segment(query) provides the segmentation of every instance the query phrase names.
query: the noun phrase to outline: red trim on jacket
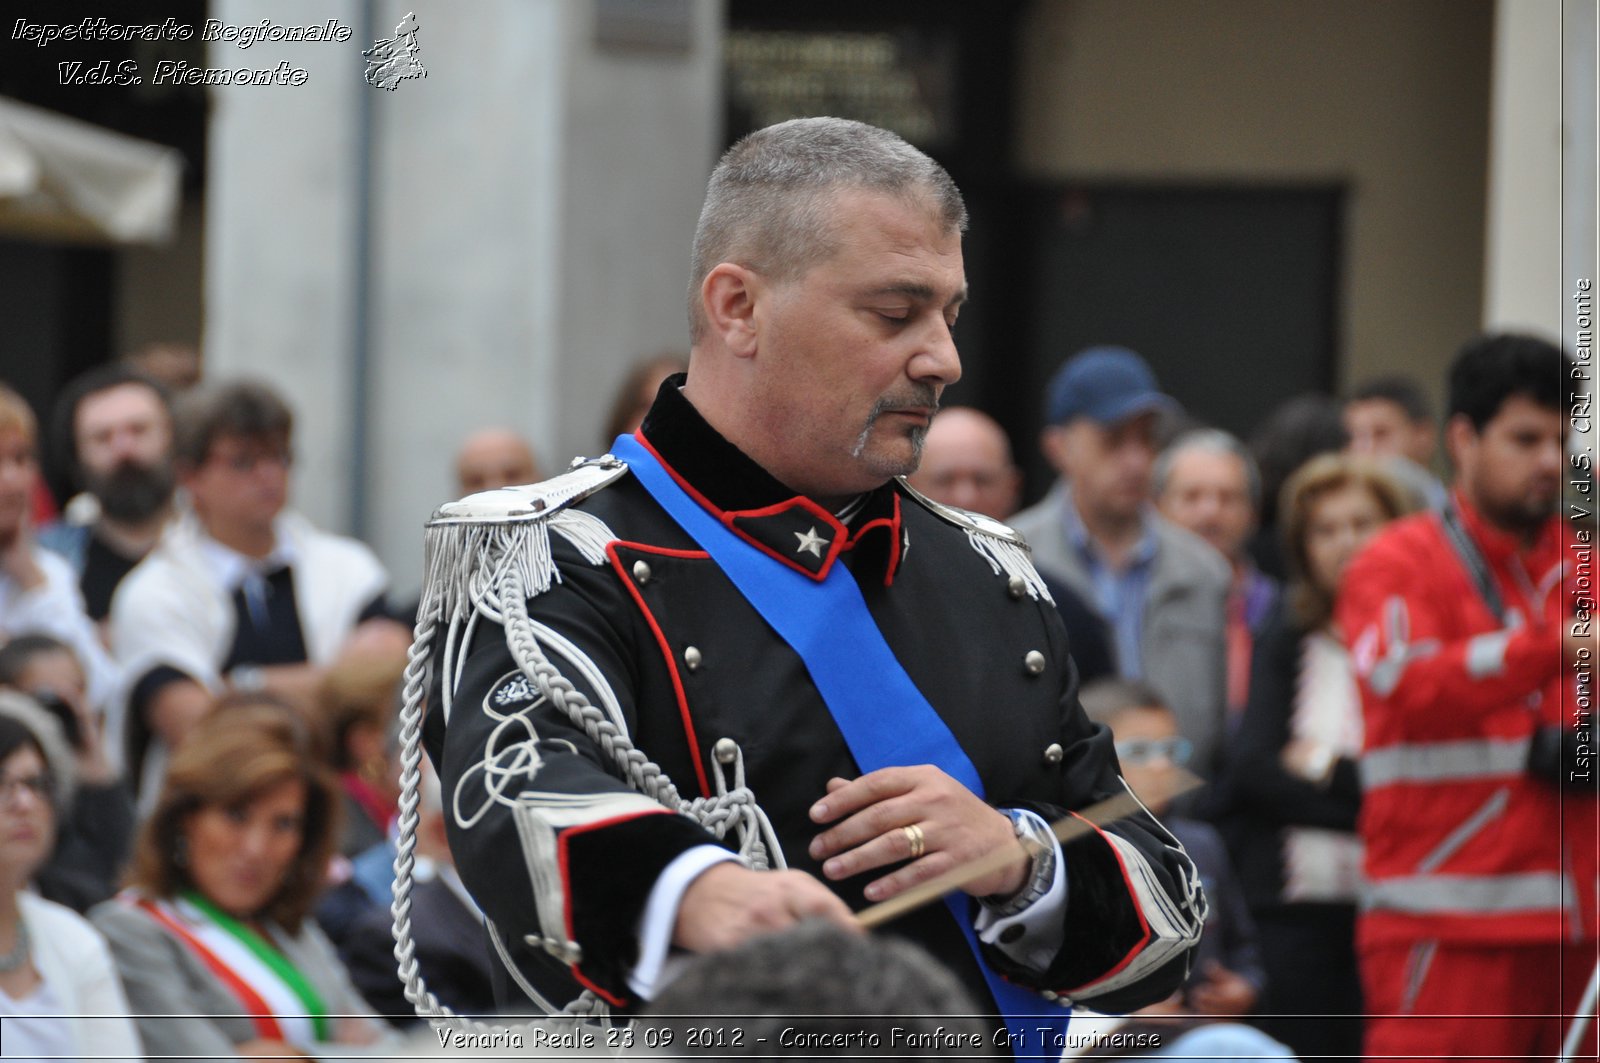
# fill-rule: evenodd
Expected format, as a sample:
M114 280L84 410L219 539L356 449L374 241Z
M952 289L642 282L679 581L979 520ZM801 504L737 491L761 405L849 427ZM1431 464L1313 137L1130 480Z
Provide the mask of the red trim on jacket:
M888 556L883 583L886 588L892 586L901 558L901 541L902 532L901 499L899 493L895 491L892 495L893 512L891 517L880 517L866 523L851 537L845 549L853 550L859 546L868 533L881 527L890 539L887 546Z
M634 434L638 442L654 456L668 474L692 499L742 540L763 553L811 579L819 582L826 577L834 563L845 550L854 549L868 531L882 527L891 533L884 585L891 585L899 563L900 498L897 492L893 494L894 518L879 518L865 524L853 534L836 516L808 497L799 495L759 509L727 511L718 507L681 475L639 431ZM735 523L738 519L774 516L799 507L832 530L828 551L814 571L750 535Z
M618 551L621 546L660 556L695 559L709 559L706 551L669 549L630 541L616 540L606 545L606 553L620 580L640 610L653 634L670 676L679 713L701 795L710 798L711 791L681 677L675 657L662 628L643 598L635 581L625 569Z
M815 581L822 581L844 548L849 536L848 529L832 514L815 502L803 496L796 496L783 502L753 510L730 511L712 510L722 524L747 543L774 559ZM803 509L812 517L827 524L832 532L827 553L822 557L815 571L747 533L735 522L743 518L757 518L780 515L795 508Z
M602 829L646 816L674 814L665 808L615 816L567 828L560 833L557 839L557 850L563 896L569 899L564 906L564 931L568 941L577 941L573 919L573 909L570 899L572 895L570 878L569 839L579 834ZM575 980L613 1006L626 1007L626 1000L612 993L595 983L581 971L581 961L568 967Z
M1117 861L1118 867L1123 876L1125 888L1139 921L1142 933L1140 940L1114 965L1101 976L1075 988L1057 991L1062 995L1071 998L1113 978L1126 968L1150 943L1152 936L1149 924L1140 904L1122 854L1118 848L1098 825L1086 820L1076 812L1071 812L1072 816L1089 824L1097 835L1101 836Z

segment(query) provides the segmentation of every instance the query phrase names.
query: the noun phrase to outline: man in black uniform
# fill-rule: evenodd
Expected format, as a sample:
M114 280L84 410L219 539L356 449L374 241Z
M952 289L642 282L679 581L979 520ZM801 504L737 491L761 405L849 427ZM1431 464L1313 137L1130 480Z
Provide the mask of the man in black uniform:
M713 175L695 242L690 373L666 380L638 435L619 440L616 453L539 485L477 495L442 509L432 528L422 624L437 624L439 689L427 733L453 811L451 841L460 872L515 961L513 976L557 1005L581 987L616 1008L649 998L670 976L675 954L720 949L813 916L849 926L852 912L997 850L1014 856L948 904L928 906L889 925L946 961L978 999L1014 1014L1018 984L1102 1010L1126 1010L1164 997L1180 984L1205 911L1194 868L1170 834L1142 812L1031 859L1020 837L1048 838L1045 822L1123 791L1108 732L1084 719L1063 628L1022 543L1000 523L928 502L904 486L942 392L961 372L951 332L966 290L960 245L966 210L947 173L897 136L855 122L805 118L756 132L732 148ZM1020 1011L1051 1012L1052 1003L1031 992Z

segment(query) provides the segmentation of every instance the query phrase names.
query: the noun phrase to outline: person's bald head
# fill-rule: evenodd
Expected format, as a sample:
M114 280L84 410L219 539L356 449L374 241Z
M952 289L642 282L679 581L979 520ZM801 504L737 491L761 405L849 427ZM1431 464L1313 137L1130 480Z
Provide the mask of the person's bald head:
M542 478L536 457L530 444L517 433L506 428L491 428L472 433L461 445L456 456L456 470L461 494L466 495L506 486L532 483Z
M938 413L928 430L918 470L908 478L912 486L935 501L981 513L998 520L1005 520L1015 509L1020 498L1021 476L1013 461L1009 439L1000 425L989 416L971 407L950 407Z

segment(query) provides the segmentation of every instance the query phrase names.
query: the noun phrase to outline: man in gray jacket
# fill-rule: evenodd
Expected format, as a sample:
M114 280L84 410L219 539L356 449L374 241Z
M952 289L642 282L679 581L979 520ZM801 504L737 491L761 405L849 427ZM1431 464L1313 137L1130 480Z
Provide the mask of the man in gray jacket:
M1159 390L1148 366L1136 353L1121 347L1095 347L1076 354L1051 378L1041 447L1061 477L1042 501L1012 518L1012 526L1030 542L1038 568L1056 575L1098 609L1110 629L1119 674L1150 683L1166 698L1195 747L1195 765L1204 775L1211 772L1222 725L1225 690L1225 606L1230 577L1227 563L1209 544L1158 515L1150 502L1157 416L1176 404Z

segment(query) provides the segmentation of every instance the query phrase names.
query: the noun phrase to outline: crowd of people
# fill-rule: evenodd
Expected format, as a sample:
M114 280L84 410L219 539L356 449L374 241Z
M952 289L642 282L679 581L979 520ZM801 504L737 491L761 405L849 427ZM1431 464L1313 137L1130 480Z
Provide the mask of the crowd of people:
M0 386L0 437L7 456L0 482L0 688L4 688L4 760L8 918L0 926L11 961L0 987L7 1055L102 1052L209 1057L316 1055L318 1045L385 1052L387 1023L346 1018L381 1011L404 1019L387 920L398 786L393 730L411 623L389 603L387 573L365 545L319 530L287 509L293 419L283 399L262 383L191 384L178 394L157 378L121 364L92 370L62 390L49 448L27 403ZM449 850L435 826L420 850L428 928L422 954L436 956L449 984L442 994L465 1010L494 1011L488 951L472 903L449 868ZM482 432L462 446L463 492L536 474L526 442ZM38 520L39 462L48 453L80 489L56 519ZM66 1021L75 1014L133 1016L113 1030L108 1019Z
M1417 381L1388 376L1335 396L1302 396L1267 417L1249 443L1193 419L1131 349L1098 346L1068 357L1049 385L1040 447L1060 479L1029 509L1008 434L983 411L906 400L923 425L912 494L965 528L974 545L1002 521L1026 539L1036 569L1008 569L1010 598L1054 605L1071 665L1017 645L1018 684L1057 675L1088 711L1067 750L1030 722L987 709L983 771L1012 757L1081 765L1109 740L1119 775L1164 825L1109 842L1124 864L1149 858L1152 887L1105 901L1121 920L1164 890L1180 898L1191 865L1208 900L1197 952L1153 1005L1119 977L1027 948L1026 908L1060 889L1102 893L1076 858L997 871L979 891L986 958L1016 941L1007 975L1088 987L1078 999L1179 1036L1209 1029L1185 1051L1259 1058L1449 1057L1553 1052L1595 956L1595 783L1575 766L1594 740L1573 684L1591 657L1577 572L1588 542L1560 517L1572 361L1556 346L1522 335L1471 340L1451 367L1444 418L1436 419ZM294 417L275 390L250 380L168 384L125 364L94 369L62 390L47 434L24 399L0 384L0 1010L8 1056L295 1058L392 1051L409 1014L388 938L399 779L395 715L417 604L391 601L388 574L365 544L319 529L288 508ZM900 496L875 516L870 485L807 492L823 504L784 509L772 471L834 484L798 459L725 447L751 406L740 388L740 300L760 287L711 261L704 271L694 359L652 358L622 383L610 431L631 433L732 499L726 520L820 583L838 556L918 593ZM541 927L548 898L482 888L490 850L531 827L506 812L504 834L464 834L457 802L470 720L432 738L444 778L424 772L412 917L419 961L433 993L461 1013L488 1015L509 1002L484 918L522 929L607 1000L667 992L669 1015L716 1010L731 989L671 978L665 931L653 955L613 969L558 934L628 935L585 897L572 898L565 928ZM731 743L736 707L708 700L699 736L686 721L681 776L742 788L745 767L839 755L798 707L783 744ZM849 831L885 798L835 778L824 803L763 828L784 837L855 812L812 843L813 875L840 880L929 850L933 822L891 826L910 851L863 858ZM538 480L541 463L516 431L477 429L457 455L462 495ZM640 830L621 841L634 860L680 868L680 914L705 897L690 883L738 882L695 832L667 844ZM536 699L507 651L477 636L464 683L500 724ZM682 545L641 547L653 529L606 553L623 594L648 612L646 585L684 577ZM686 691L729 672L698 645L667 647L651 665L676 727ZM619 849L584 850L582 818L561 821L561 876L606 895ZM635 816L602 768L560 760L557 738L537 745L554 770L594 773L576 785L606 828ZM48 458L78 492L54 517L38 471ZM834 895L788 886L794 906L837 921ZM1022 838L1060 803L1043 796L1009 818ZM963 976L918 999L963 1000L984 985ZM804 452L817 426L799 421L769 433ZM1176 915L1169 949L1144 975L1195 945ZM790 661L753 688L783 703ZM871 549L854 550L879 523L907 537ZM713 904L698 946L726 942ZM940 666L955 675L969 660L952 641ZM654 912L654 873L630 903ZM862 878L851 906L888 895ZM947 619L930 607L905 614L934 626ZM1442 436L1454 485L1436 475ZM928 524L916 549L946 550ZM1159 862L1164 838L1188 860ZM600 508L619 528L638 516ZM1181 793L1185 771L1206 785Z
M1256 1025L1302 1053L1329 1058L1440 1056L1553 1052L1595 962L1594 784L1579 746L1594 739L1582 664L1588 657L1581 556L1589 534L1561 518L1573 362L1554 345L1526 336L1491 335L1466 343L1450 370L1445 434L1456 484L1448 491L1431 468L1440 429L1417 382L1395 376L1363 383L1344 402L1304 395L1271 414L1249 445L1218 429L1184 423L1134 352L1100 347L1069 359L1052 382L1043 447L1063 477L1040 504L1014 516L1016 471L1004 431L975 410L933 424L914 486L1013 523L1027 535L1071 630L1088 614L1099 629L1073 644L1111 645L1116 677L1086 685L1083 705L1110 725L1130 784L1156 764L1189 767L1211 783L1183 812L1213 822L1226 842L1223 869L1210 875L1201 854L1224 852L1167 821L1202 866L1213 907L1207 933L1244 934L1252 979L1218 968ZM1100 684L1139 681L1121 700L1165 713L1161 741L1123 737ZM1510 998L1523 1000L1522 1018L1488 1018ZM1574 474L1579 499L1591 488L1581 463ZM1279 486L1265 494L1269 465ZM1223 911L1243 917L1214 927Z

